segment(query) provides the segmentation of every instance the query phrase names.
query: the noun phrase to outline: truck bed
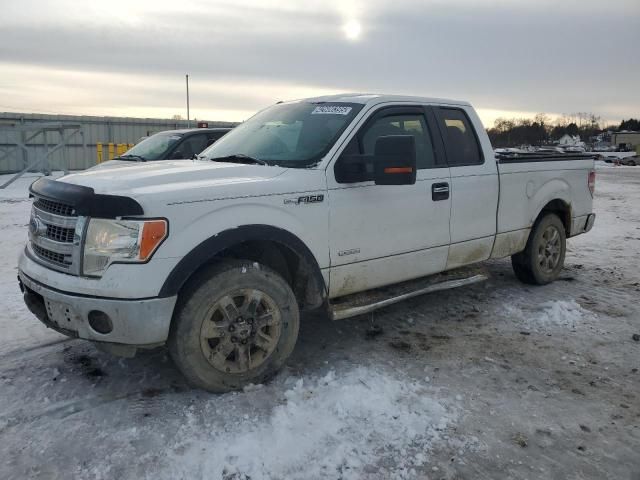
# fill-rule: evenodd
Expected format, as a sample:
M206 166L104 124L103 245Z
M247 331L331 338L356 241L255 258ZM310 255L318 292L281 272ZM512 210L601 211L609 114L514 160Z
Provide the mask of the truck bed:
M577 153L532 152L530 153L499 153L495 154L500 180L500 191L497 221L497 233L523 231L523 239L532 225L540 211L552 200L563 202L570 212L569 222L590 214L592 209L592 197L588 187L589 172L595 168L593 154Z
M499 164L518 163L540 162L557 161L588 160L596 158L594 153L573 153L537 152L517 152L510 153L503 152L494 154Z

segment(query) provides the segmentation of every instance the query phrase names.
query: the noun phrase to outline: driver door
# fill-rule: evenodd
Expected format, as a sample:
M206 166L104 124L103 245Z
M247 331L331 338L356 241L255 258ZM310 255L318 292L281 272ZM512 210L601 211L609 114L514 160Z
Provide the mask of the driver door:
M353 183L340 183L335 179L334 169L341 157L328 169L328 198L330 210L329 229L331 269L329 295L332 298L431 274L445 269L450 241L449 224L451 201L449 192L450 174L440 147L434 148L433 121L422 106L384 107L375 111L357 130L340 155L372 154L377 138L389 135L412 135L416 140L417 179L414 185L375 185L373 181Z

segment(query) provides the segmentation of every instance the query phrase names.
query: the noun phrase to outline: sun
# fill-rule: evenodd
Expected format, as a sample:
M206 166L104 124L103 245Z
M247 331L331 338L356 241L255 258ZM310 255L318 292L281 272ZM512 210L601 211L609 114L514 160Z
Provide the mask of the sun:
M352 40L356 40L360 37L362 29L360 22L354 19L349 21L343 26L343 30L347 39Z

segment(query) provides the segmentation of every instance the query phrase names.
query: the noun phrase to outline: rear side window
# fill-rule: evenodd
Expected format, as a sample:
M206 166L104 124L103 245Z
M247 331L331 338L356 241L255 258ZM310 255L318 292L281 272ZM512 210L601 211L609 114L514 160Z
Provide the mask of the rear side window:
M463 110L450 108L436 108L436 114L445 142L445 148L448 162L450 167L482 164L484 161L481 149L474 130L466 114Z

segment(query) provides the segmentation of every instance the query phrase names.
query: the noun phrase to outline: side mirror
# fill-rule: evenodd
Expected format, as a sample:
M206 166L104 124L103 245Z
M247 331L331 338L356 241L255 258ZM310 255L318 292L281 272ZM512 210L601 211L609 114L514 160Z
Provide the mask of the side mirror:
M408 135L392 135L388 136L383 136L378 138L375 145L374 162L374 180L376 185L408 185L415 184L416 180L416 155L415 140L414 136Z

